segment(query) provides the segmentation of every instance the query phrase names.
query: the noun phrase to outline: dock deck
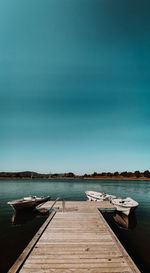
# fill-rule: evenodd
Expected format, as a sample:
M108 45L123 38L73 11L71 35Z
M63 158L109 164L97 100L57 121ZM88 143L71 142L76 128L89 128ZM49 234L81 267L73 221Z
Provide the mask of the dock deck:
M119 272L123 273L140 272L109 226L97 208L114 208L109 202L90 202L86 201L76 202L67 201L65 204L66 209L63 213L62 208L62 203L59 202L55 205L56 209L48 218L41 228L10 270L9 273L13 273L17 272L24 273L99 273ZM43 207L51 207L53 202L50 201L43 205Z

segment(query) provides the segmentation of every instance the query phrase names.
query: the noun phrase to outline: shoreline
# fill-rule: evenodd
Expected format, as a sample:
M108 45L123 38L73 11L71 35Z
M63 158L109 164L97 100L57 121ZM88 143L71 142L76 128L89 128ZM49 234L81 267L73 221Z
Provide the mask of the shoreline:
M52 177L48 178L34 177L33 178L27 177L0 177L0 180L10 180L8 179L17 180L34 180L38 179L49 180L79 180L83 179L84 180L119 180L136 181L134 180L139 181L150 181L150 178L146 177L138 177L140 178L134 177L130 177L116 176L118 177L114 176L110 177L105 176L89 177L91 176L84 177L80 176L76 177L65 177L61 176L63 177Z

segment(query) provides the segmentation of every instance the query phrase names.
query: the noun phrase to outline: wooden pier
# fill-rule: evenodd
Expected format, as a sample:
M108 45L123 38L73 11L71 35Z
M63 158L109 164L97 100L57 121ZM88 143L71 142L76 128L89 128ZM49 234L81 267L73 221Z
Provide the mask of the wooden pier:
M140 272L109 226L97 208L114 208L109 202L88 202L90 201L73 202L69 201L65 203L65 212L62 211L62 202L56 202L55 209L23 252L12 267L8 272L9 273L58 273L109 273L109 272L113 273L117 272L124 273L138 273ZM51 207L52 201L43 205L43 207Z

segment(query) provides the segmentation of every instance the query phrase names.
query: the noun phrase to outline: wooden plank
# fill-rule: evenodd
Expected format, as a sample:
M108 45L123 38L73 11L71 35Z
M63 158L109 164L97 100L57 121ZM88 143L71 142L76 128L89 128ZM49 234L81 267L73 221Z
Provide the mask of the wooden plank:
M108 239L108 241L104 240L103 241L99 240L101 241L95 240L88 240L85 242L85 240L81 240L77 243L81 245L85 245L85 243L86 243L92 245L111 245L113 247L115 245L114 242L110 242ZM62 240L51 240L48 242L47 240L43 241L44 240L40 241L39 245L45 245L43 244L47 245L56 244L54 245L63 244L61 245L66 244L66 241ZM67 242L68 246L69 244L76 245L76 243L77 245L76 240L68 240Z
M62 268L60 269L68 269L73 268L78 270L79 269L83 269L100 268L115 268L119 267L123 270L121 272L123 271L124 267L129 268L127 264L128 263L99 263L80 263L71 263L63 264L65 263L60 264L58 263L54 264L44 263L32 263L28 262L27 265L25 262L24 267L25 268L43 269L47 269L51 268L56 269Z
M47 251L47 253L72 253L70 252L77 253L84 253L88 252L97 253L102 253L105 251L110 252L115 251L119 251L116 245L111 243L109 244L96 244L98 245L92 244L87 245L83 244L78 245L76 244L71 245L67 244L68 245L64 244L40 244L40 241L38 244L38 247L35 247L34 250L40 251L40 250L44 252L45 251Z
M88 211L94 208L114 208L113 204L112 204L108 201L101 202L97 202L81 201L69 201L65 202L65 204L66 209L69 208L80 209L81 212L83 208L85 212L85 208ZM40 207L47 207L47 208L52 206L53 202L54 201L49 201L47 202L43 205ZM58 201L55 207L59 207L62 208L62 202L60 201Z
M88 227L82 226L75 226L77 227L69 226L71 227L64 226L56 227L56 229L53 225L50 229L50 227L48 228L47 233L58 233L62 232L62 233L66 232L66 231L70 233L74 232L78 233L79 232L93 233L94 232L99 233L103 233L110 234L108 230L104 227L98 228L100 227L94 226L86 226Z
M50 247L44 247L43 245L43 252L41 248L37 249L39 250L35 252L37 256L38 254L38 253L43 255L47 254L48 255L54 254L52 255L57 255L58 252L58 255L76 255L74 254L83 255L85 253L86 255L86 250L82 249L82 245L81 248L75 248L74 250L73 246L70 250L70 247L67 251L67 249L62 247L61 249L57 251L58 247L54 248L54 251L51 250ZM100 254L100 255L105 253L106 254L111 255L112 250L111 246L107 247L103 247L102 249L92 249L88 250L89 256L92 252L93 255L97 255ZM114 250L115 251L119 253L121 255L117 248L113 248Z
M41 249L48 248L53 250L53 252L56 248L59 252L59 250L64 249L66 252L68 248L69 252L72 249L79 249L85 251L91 251L89 250L95 251L93 250L98 251L96 250L100 251L102 249L106 249L106 250L110 248L110 249L114 250L114 248L118 249L117 245L113 242L112 241L104 243L103 242L98 244L88 244L85 242L82 244L77 243L79 242L74 243L74 245L68 244L64 242L63 244L58 243L57 245L52 243L45 244L45 246L42 242L42 247L40 246L41 242L40 240L37 245L36 245L34 249Z
M88 269L81 268L83 269L78 269L78 272L76 268L62 269L56 269L51 268L47 269L36 269L36 272L34 268L23 268L21 272L22 273L54 273L131 273L131 271L129 267L127 267L121 268L117 266L118 267L108 268L97 268L91 269L91 268L87 270Z
M100 258L107 258L105 259L112 257L112 258L121 257L125 257L122 254L116 251L111 253L111 251L109 249L104 251L89 251L89 253L88 254L84 253L83 252L79 250L77 251L71 250L70 252L60 251L57 254L56 250L54 253L49 251L48 249L44 249L42 253L42 251L37 252L37 251L33 253L33 256L39 258L39 256L43 256L44 259L46 255L49 259L57 257L57 259L59 254L60 258L62 257L68 257L69 260L69 257L72 257L72 259L77 258L75 257L85 258L89 257L89 259L91 258L95 258L95 256L97 260L98 256Z
M61 212L57 214L56 219L61 218L68 218L72 217L70 218L76 218L74 217L79 218L84 218L82 217L89 218L98 218L98 215L96 211L95 213L95 207L92 212L90 210L90 214L88 211L88 213L82 212L78 213L80 212Z
M52 225L48 228L57 227L55 228L60 227L67 227L70 228L68 227L76 228L85 227L87 226L88 228L89 224L89 221L82 221L82 224L77 221L72 222L74 221L61 222L60 221L52 223ZM104 228L103 224L101 224L97 221L95 221L90 224L90 228L94 228L96 227L101 229L99 230L103 229L104 229Z
M63 240L81 240L79 239L85 240L83 239L88 240L100 240L98 239L103 240L103 239L106 240L111 240L111 236L110 234L100 233L49 233L45 233L44 235L43 233L42 240L51 240L55 239L60 240L58 239Z
M54 258L50 259L49 256L44 256L44 257L41 255L37 257L33 255L28 264L30 263L35 264L71 264L90 264L88 263L96 264L100 263L101 265L108 264L120 264L127 265L127 263L123 260L125 259L121 257L109 258L96 258L91 257L93 258L86 257L88 258L82 257L84 258L78 257L76 258L71 256L69 259L69 256L62 258L62 256L60 257L55 256Z

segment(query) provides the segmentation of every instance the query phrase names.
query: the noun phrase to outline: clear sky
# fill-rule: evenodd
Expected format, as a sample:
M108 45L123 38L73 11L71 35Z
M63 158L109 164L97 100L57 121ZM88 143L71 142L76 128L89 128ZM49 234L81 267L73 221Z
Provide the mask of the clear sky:
M0 171L9 171L32 170L42 172L63 172L72 171L76 173L89 173L95 171L99 172L104 171L143 170L150 169L150 18L149 14L150 8L150 0L140 0L28 0L24 1L16 0L1 0L0 9Z

